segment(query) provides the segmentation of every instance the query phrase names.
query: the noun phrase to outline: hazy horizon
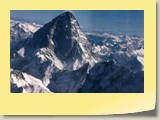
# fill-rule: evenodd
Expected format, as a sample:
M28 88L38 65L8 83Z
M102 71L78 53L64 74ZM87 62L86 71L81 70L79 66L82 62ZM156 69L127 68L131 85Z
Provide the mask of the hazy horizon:
M117 33L123 33L133 35L138 35L143 36L144 34L144 11L142 10L76 10L72 11L69 11L73 13L80 24L80 26L84 28L84 29L97 30L109 31ZM45 24L50 21L57 16L62 13L68 11L66 10L11 10L11 19L18 19L27 21L31 22L35 22L41 24Z

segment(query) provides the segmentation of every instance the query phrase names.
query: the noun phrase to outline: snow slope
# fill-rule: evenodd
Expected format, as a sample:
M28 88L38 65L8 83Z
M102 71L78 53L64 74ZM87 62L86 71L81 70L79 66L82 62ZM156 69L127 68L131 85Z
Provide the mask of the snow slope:
M11 49L10 53L11 63L11 92L22 92L26 93L35 92L57 92L61 93L72 92L138 92L143 92L144 69L144 51L143 38L138 36L133 36L118 34L111 34L113 33L87 31L86 33L82 31L78 22L73 14L69 12L66 12L58 16L48 23L43 26L34 23L34 24L18 21L11 21Z

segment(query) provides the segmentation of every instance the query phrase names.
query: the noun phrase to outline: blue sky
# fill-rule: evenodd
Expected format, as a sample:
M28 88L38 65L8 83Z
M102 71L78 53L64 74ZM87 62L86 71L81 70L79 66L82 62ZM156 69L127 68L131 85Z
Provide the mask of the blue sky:
M142 10L73 10L75 11L71 11L76 17L78 21L82 27L88 29L101 30L121 33L128 34L143 35L144 33L144 11ZM66 11L67 10L13 10L15 11L11 11L11 18L21 19L24 20L33 22L37 22L43 24L44 24L50 21L55 17L60 14Z

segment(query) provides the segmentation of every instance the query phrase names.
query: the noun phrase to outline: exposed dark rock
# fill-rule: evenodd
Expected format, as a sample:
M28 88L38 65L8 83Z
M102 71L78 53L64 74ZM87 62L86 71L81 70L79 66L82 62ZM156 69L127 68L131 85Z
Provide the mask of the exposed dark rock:
M77 70L73 71L61 71L57 73L54 74L52 80L51 80L49 85L48 86L49 89L54 92L63 93L63 92L66 93L76 93L83 84L85 82L87 74L88 66L89 64L88 63L86 64L81 68Z

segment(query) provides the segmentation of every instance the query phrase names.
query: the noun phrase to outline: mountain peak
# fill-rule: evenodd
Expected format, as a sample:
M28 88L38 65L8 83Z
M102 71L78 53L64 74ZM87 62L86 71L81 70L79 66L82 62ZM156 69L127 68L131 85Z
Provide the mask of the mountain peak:
M49 46L53 48L54 46L54 49L57 45L57 41L58 41L62 42L59 44L65 44L67 40L71 40L71 37L75 35L75 34L79 34L76 32L79 31L80 27L77 20L76 19L74 15L70 12L65 12L56 17L50 22L46 24L34 34L33 39L30 41L29 46L29 47L36 48L48 47ZM71 47L70 45L69 47ZM62 40L64 41L61 41Z
M63 16L70 17L74 17L73 13L72 13L68 11L66 12L65 12L61 14L58 16L56 17L62 17Z
M55 18L50 22L46 24L40 29L35 33L31 41L30 41L28 45L29 49L30 47L34 49L38 48L42 48L46 47L50 48L54 51L58 58L65 59L65 60L70 57L74 55L81 54L82 52L82 50L80 46L80 41L87 41L87 39L83 33L74 15L70 12L66 12L61 14Z
M64 24L70 24L73 20L74 22L75 20L77 25L78 23L75 17L73 14L73 13L66 11L68 12L65 12L61 14L54 18L51 22L51 24L55 24L55 22L59 24L59 23Z

